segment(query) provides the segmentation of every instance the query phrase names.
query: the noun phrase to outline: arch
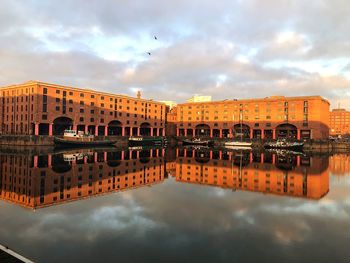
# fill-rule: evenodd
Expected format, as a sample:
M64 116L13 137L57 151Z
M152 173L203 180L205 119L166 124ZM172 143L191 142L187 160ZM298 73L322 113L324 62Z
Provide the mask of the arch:
M284 123L279 125L276 127L276 138L279 139L283 138L290 139L296 139L297 137L297 128L295 125L288 123Z
M243 124L244 123L240 124L235 124L233 127L233 136L238 138L249 139L250 137L250 128L247 124Z
M59 154L57 155L53 155L52 158L52 170L56 173L60 173L58 174L65 173L71 170L72 167L70 163L64 160L63 154Z
M147 122L145 122L141 124L140 127L140 135L143 136L150 136L151 134L151 125Z
M195 126L195 136L205 136L209 137L210 135L210 126L206 124L199 124Z
M63 135L64 131L64 130L69 129L73 126L73 120L67 117L57 117L53 122L53 135Z
M122 124L121 122L117 120L112 120L114 121L109 122L108 127L108 135L110 135L121 136L122 134Z

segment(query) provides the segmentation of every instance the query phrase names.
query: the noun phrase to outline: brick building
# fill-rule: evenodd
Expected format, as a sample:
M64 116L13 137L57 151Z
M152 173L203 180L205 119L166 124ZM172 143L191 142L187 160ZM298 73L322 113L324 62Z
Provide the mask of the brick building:
M333 109L330 113L330 135L350 135L350 112L345 110L346 109Z
M165 104L156 101L113 94L84 89L70 87L34 81L30 81L22 84L9 86L0 88L0 134L9 134L46 135L62 134L65 129L70 128L87 132L97 135L123 135L127 136L132 135L148 135L152 136L161 135L165 135Z
M172 111L177 117L170 115L175 121L171 120L176 127L176 136L201 136L222 138L223 137L242 137L246 139L275 139L280 138L309 139L319 139L328 138L329 134L329 102L320 96L296 97L273 96L261 99L230 100L206 102L177 104L176 110Z

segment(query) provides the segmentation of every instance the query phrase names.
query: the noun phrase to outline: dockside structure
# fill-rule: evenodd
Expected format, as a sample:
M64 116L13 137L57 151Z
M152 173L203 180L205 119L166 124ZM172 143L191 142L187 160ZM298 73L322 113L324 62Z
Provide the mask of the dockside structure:
M176 136L183 136L187 137L200 136L215 138L232 138L236 137L246 139L276 139L280 138L303 139L325 139L329 137L329 109L330 105L327 100L319 96L290 97L278 96L274 96L258 99L227 100L207 102L178 104L174 112L177 117L170 115L173 121L168 125L173 125L176 132Z
M91 134L103 136L112 135L127 136L134 135L165 136L165 104L160 102L138 98L96 91L34 81L30 81L22 84L9 86L0 88L0 134L45 135L61 135L66 128L84 131Z

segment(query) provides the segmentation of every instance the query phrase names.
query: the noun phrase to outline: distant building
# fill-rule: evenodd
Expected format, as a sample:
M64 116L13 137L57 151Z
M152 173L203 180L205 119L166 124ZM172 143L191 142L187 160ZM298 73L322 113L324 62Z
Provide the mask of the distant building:
M275 96L258 99L230 100L195 103L194 102L188 103L178 104L175 110L171 116L172 120L176 119L174 124L177 136L201 136L215 138L230 137L228 138L241 137L245 139L277 139L281 138L302 139L325 139L329 137L329 102L325 99L319 96L291 97Z
M194 96L188 99L187 101L188 103L195 102L193 103L200 102L208 102L212 101L212 97L210 96L204 96L198 95L194 95Z
M330 113L330 135L344 135L349 134L350 136L350 111L346 111L345 109L333 109Z
M170 110L176 106L178 104L174 101L159 101L163 103L168 107L169 107L169 111Z

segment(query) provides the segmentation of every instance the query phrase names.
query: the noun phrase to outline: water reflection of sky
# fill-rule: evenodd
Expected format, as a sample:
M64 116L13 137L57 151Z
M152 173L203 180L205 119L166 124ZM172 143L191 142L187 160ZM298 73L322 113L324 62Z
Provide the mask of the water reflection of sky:
M330 176L330 192L320 200L314 200L284 196L268 195L260 193L236 191L208 186L182 183L170 178L160 184L59 205L33 211L5 202L0 202L0 242L9 246L38 262L161 262L239 262L243 261L258 262L311 262L348 262L349 254L348 246L350 239L350 173L342 176Z

